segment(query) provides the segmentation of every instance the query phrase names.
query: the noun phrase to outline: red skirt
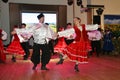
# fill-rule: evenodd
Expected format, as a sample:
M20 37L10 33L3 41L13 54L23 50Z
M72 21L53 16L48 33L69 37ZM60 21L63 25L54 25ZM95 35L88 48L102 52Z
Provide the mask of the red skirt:
M19 41L17 41L13 40L7 48L7 50L6 48L7 53L11 54L22 55L22 57L25 53Z
M62 37L58 39L58 43L56 44L54 48L54 52L63 53L64 48L67 46L66 41L65 43L64 37Z
M90 43L87 41L82 41L84 40L78 42L74 42L70 44L65 48L63 52L65 52L63 53L68 55L66 56L68 56L70 60L75 62L78 61L80 63L88 63L88 58L87 55L89 50L90 52L91 48Z
M0 61L5 62L6 58L6 56L4 52L4 47L1 39L0 42Z

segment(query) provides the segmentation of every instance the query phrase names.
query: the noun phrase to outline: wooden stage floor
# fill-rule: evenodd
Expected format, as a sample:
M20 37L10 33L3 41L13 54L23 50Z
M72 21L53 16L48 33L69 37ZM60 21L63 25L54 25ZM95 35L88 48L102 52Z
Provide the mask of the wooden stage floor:
M33 65L30 60L23 60L20 58L18 58L17 62L11 62L10 58L7 58L7 59L6 63L0 63L0 80L120 80L120 56L114 57L116 56L112 56L105 55L101 56L99 58L95 56L90 57L89 59L89 63L85 64L80 64L79 66L80 72L75 72L73 68L74 64L74 63L69 61L68 59L64 61L65 62L61 65L56 65L57 60L58 62L58 57L57 59L54 55L50 62L47 66L50 70L48 71L41 71L40 68L41 64L38 65L36 71L32 70L32 67Z

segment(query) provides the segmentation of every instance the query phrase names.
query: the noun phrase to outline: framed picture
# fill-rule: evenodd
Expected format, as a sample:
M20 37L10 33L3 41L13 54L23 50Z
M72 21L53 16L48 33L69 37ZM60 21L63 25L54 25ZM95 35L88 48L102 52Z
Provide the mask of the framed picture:
M104 15L104 23L105 29L107 27L111 29L113 31L120 31L120 15Z
M112 30L113 34L114 37L119 38L120 36L120 15L104 15L104 25L106 29L106 27Z

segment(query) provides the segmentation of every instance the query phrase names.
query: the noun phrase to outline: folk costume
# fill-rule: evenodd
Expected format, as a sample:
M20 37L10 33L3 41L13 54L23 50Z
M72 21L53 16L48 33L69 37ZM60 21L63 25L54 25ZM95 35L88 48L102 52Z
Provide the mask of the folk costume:
M25 53L20 43L20 42L19 38L17 34L14 34L13 36L13 40L12 41L6 49L7 53L15 55L19 55L23 56Z
M54 48L54 52L60 53L64 53L63 52L64 49L67 45L65 41L65 38L64 37L60 37L58 40L58 41Z
M65 48L63 53L66 54L67 54L67 55L71 61L78 61L80 63L87 63L88 61L87 54L88 52L91 48L88 38L87 33L85 29L85 25L82 25L82 31L79 31L81 30L77 28L79 27L74 26L75 34L76 32L76 37L73 43L70 44Z
M80 63L84 64L82 63L88 63L88 54L87 56L88 52L89 50L90 52L91 48L90 41L88 39L87 30L96 30L98 27L98 25L87 25L83 24L79 26L74 26L72 29L59 32L58 31L59 36L69 36L74 33L76 33L76 36L73 42L66 47L63 52L63 53L67 55L67 58L68 56L70 60L76 63L74 67L75 71L79 72L78 65ZM64 56L62 60L61 58L60 61L59 60L58 64L62 64L64 60Z
M37 17L39 21L38 25L37 23L36 26L31 27L25 30L25 29L20 30L22 29L16 29L17 34L21 34L23 36L28 38L29 39L32 35L34 39L33 52L33 53L31 57L31 60L34 65L32 69L35 70L38 64L41 62L41 70L47 70L49 69L45 66L49 63L51 57L51 53L50 52L48 42L49 44L49 40L54 38L54 32L52 32L52 31L47 25L43 23L44 21L44 16L41 12L41 14L37 16ZM42 55L40 55L40 50L42 51Z
M0 30L0 62L5 62L6 58L6 56L4 52L4 46L2 40L6 40L7 38L7 33L1 29Z
M61 53L62 54L64 49L67 45L65 41L65 37L59 37L58 40L57 44L54 46L54 52ZM59 31L64 31L64 28L60 28Z

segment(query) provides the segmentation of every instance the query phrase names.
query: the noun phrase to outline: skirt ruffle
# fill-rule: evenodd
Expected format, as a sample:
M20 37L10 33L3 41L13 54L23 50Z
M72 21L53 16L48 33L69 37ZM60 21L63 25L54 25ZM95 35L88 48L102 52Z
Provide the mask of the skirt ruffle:
M71 61L78 61L80 63L87 63L88 62L88 58L87 57L88 51L92 50L91 49L90 43L85 41L82 41L78 42L74 42L69 45L64 49L63 53L66 54L67 54L67 55Z
M63 51L67 45L64 39L65 38L61 38L57 41L59 42L55 45L54 50L54 52L63 53Z
M6 51L11 54L22 55L26 54L25 53L19 41L15 41L11 42L11 44L7 47Z

